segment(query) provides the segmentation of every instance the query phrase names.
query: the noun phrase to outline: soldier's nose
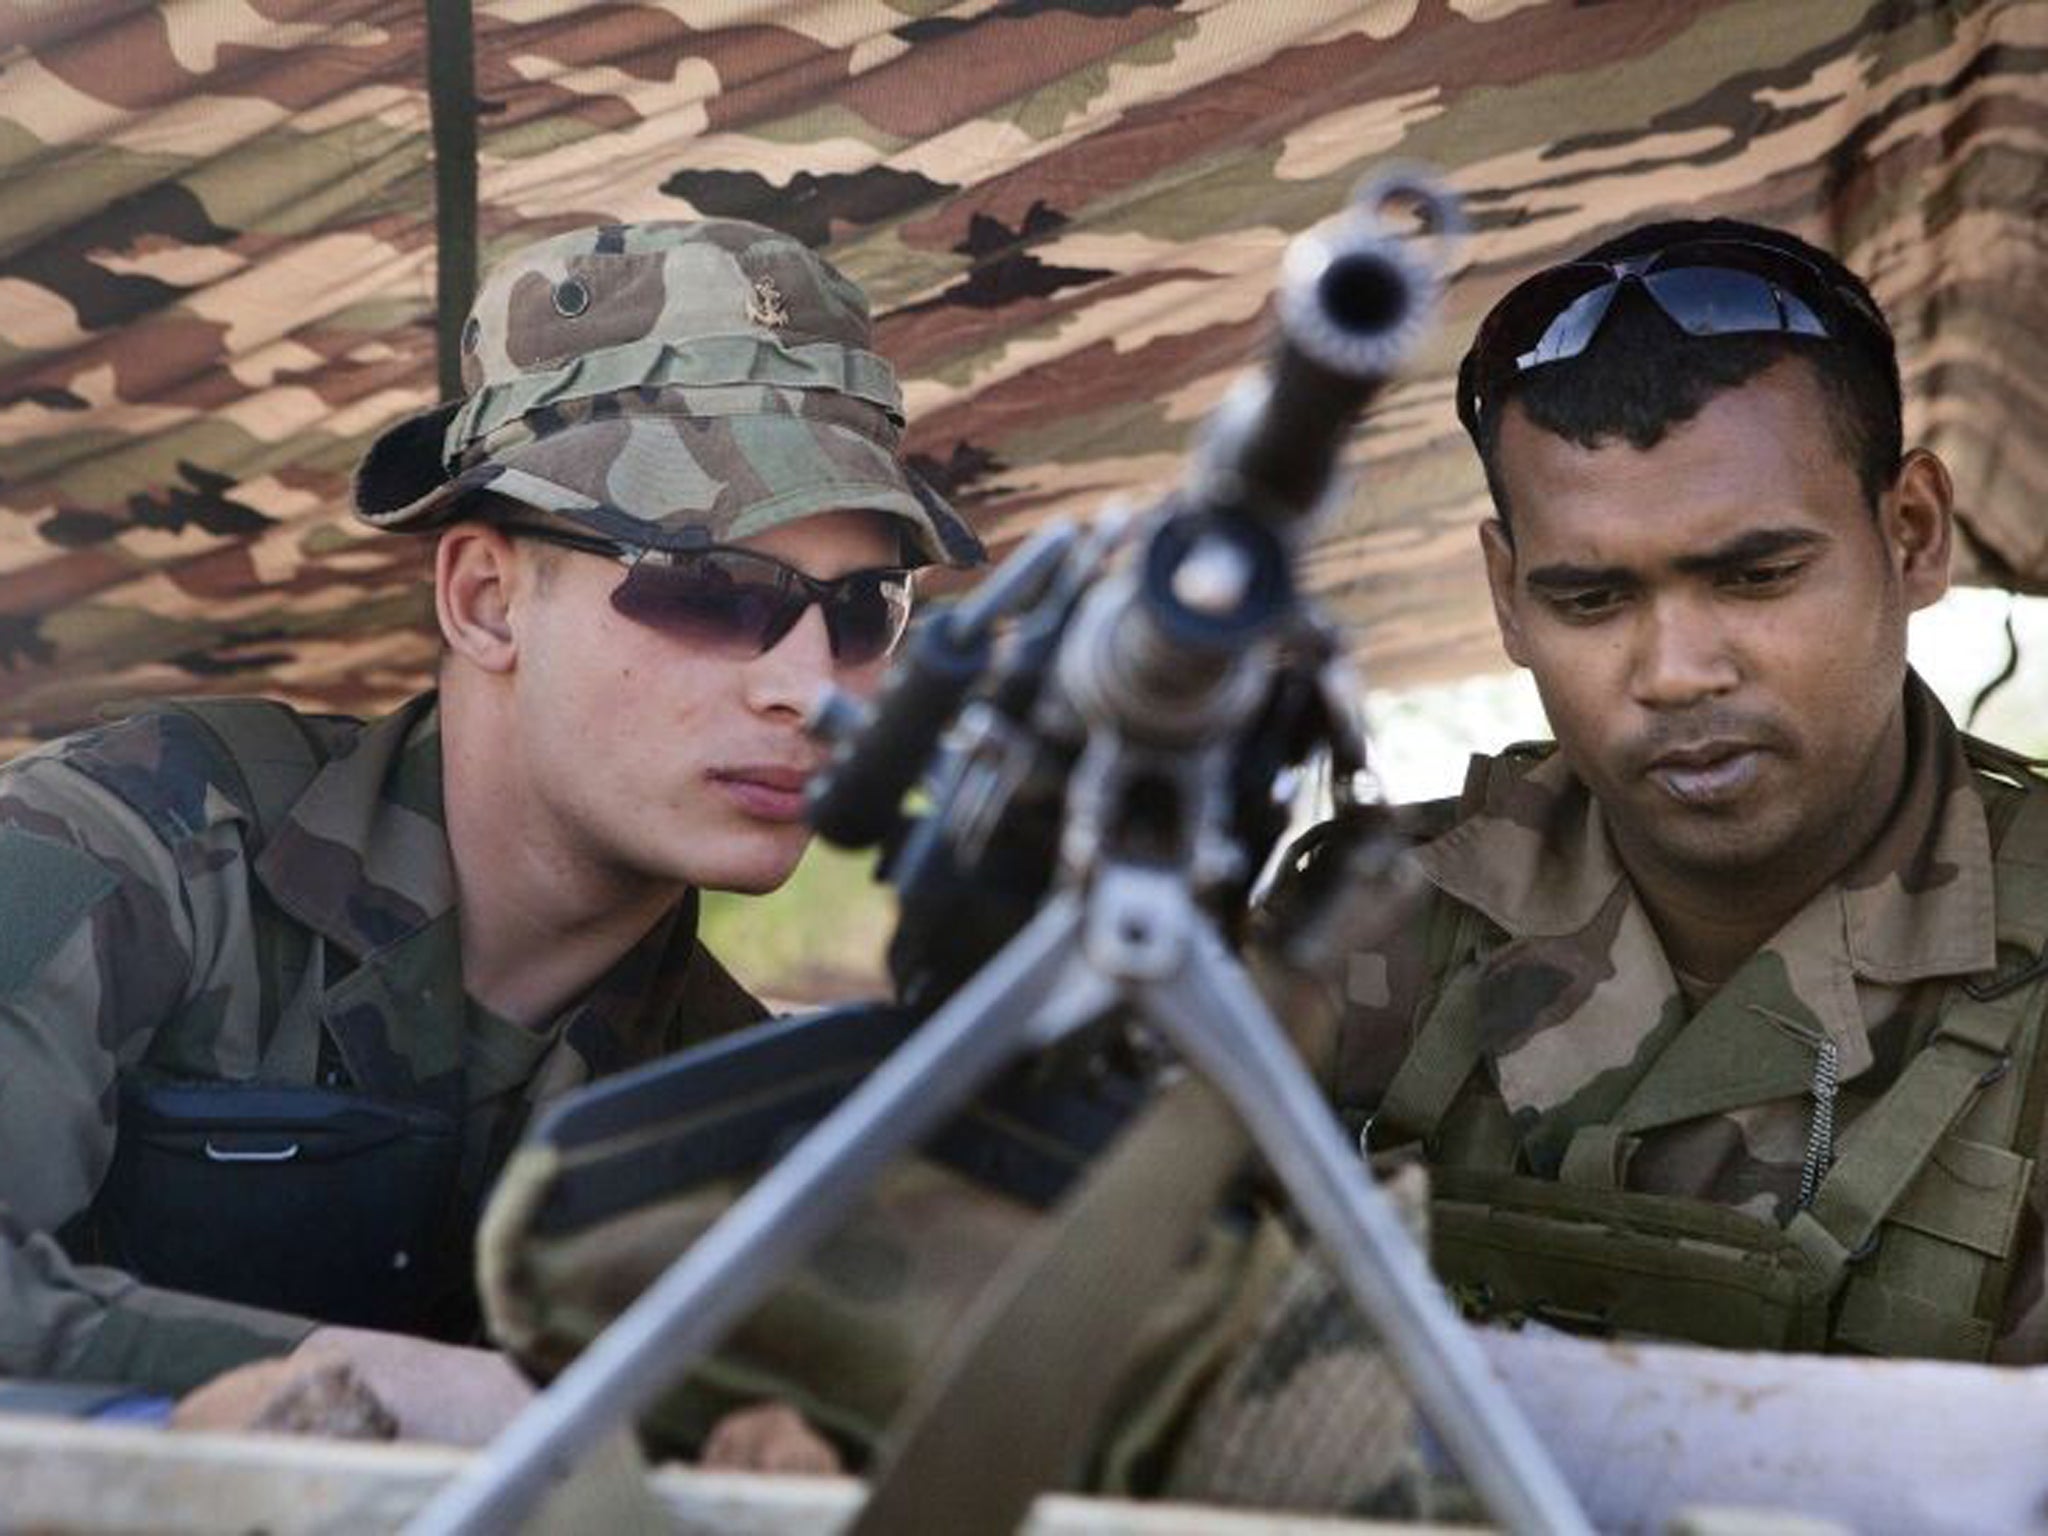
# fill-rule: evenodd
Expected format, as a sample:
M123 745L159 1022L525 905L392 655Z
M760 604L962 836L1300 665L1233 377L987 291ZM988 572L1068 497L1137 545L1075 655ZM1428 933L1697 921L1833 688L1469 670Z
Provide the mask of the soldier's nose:
M1645 707L1664 709L1682 707L1731 690L1739 680L1739 670L1720 623L1686 603L1645 603L1636 622L1630 673L1631 696Z
M798 720L805 719L825 690L835 681L835 665L822 608L815 604L807 607L791 630L760 656L745 663L748 705L762 713L793 714Z

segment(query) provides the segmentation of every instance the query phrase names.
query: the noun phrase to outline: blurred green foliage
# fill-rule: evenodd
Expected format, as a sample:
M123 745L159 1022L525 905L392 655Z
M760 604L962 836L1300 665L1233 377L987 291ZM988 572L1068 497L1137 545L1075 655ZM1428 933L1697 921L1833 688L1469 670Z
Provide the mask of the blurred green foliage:
M705 943L737 978L772 1006L784 1008L886 995L888 987L884 956L897 919L894 891L873 879L874 851L843 851L815 839L790 879L777 891L761 898L712 892L703 897L702 934Z

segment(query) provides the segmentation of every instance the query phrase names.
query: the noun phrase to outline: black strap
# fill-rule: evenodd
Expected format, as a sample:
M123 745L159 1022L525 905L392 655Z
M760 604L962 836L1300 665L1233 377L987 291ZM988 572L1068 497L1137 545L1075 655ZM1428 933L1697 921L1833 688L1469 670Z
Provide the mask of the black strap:
M436 302L437 380L440 399L449 400L462 396L460 335L478 283L477 143L473 16L470 0L427 0L428 75L435 167L437 256Z

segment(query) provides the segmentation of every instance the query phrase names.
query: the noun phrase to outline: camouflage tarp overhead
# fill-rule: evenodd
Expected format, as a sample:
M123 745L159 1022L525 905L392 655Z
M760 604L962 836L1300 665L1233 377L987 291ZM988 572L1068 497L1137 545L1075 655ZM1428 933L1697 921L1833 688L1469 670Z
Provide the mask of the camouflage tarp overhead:
M1475 316L1521 273L1625 223L1667 212L1733 212L1794 225L1868 273L1901 329L1914 433L1949 456L1976 559L2001 580L2048 585L2048 3L1886 0L654 0L174 0L4 0L0 30L0 741L74 725L104 700L146 693L272 690L320 707L373 709L423 685L434 653L421 543L358 532L345 513L347 471L377 428L435 397L437 190L429 31L453 80L473 42L475 115L442 113L444 134L473 122L482 256L574 224L698 213L750 216L825 247L875 298L881 347L905 374L915 450L999 549L1046 516L1161 490L1194 424L1256 345L1279 250L1388 156L1438 166L1466 196L1474 223L1439 342L1378 411L1356 454L1371 470L1316 545L1311 578L1356 627L1372 678L1386 684L1498 664L1471 537L1482 485L1452 418L1449 371Z

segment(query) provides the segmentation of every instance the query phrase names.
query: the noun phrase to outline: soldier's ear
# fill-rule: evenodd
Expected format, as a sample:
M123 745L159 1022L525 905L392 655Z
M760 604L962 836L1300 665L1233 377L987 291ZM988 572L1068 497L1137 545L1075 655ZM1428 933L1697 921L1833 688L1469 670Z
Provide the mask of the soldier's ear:
M1910 612L1936 602L1948 589L1953 529L1953 488L1946 466L1931 451L1915 448L1906 454L1893 487L1879 503L1880 534L1886 539L1889 555L1899 574Z
M1494 612L1504 648L1512 662L1520 666L1528 666L1526 645L1519 624L1519 612L1515 599L1515 554L1511 538L1504 524L1497 517L1481 524L1479 534Z
M467 522L455 525L441 535L435 560L435 597L439 626L450 650L486 672L509 672L515 664L518 648L510 617L516 561L511 540L483 523Z

